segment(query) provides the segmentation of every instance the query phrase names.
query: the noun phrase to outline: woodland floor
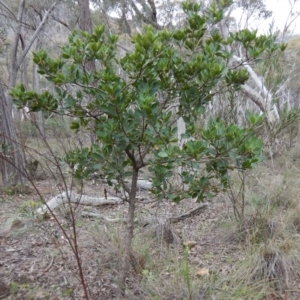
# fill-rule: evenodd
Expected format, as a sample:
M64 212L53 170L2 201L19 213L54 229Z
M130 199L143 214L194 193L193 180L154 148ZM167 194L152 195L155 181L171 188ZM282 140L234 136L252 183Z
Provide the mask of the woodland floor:
M154 203L145 204L140 203L137 208L137 225L135 231L134 247L137 257L145 260L144 270L137 274L133 270L127 281L127 299L218 299L205 296L210 286L208 278L214 276L226 278L235 262L245 259L242 243L235 240L226 224L233 222L230 202L221 194L199 215L171 225L173 230L180 239L178 245L168 245L154 239L147 226L143 227L143 221L151 215L163 214L177 216L199 205L193 201L184 201L178 204L162 202L159 207ZM8 235L0 237L0 277L9 288L9 294L2 299L14 299L84 299L82 290L79 280L74 256L55 221L51 219L36 221L30 216L36 208L35 203L40 197L32 190L31 194L9 196L5 193L0 194L0 222L2 226L17 216L25 217L27 222L14 225ZM116 279L121 256L120 252L125 224L113 223L77 216L78 239L84 271L89 288L91 299L115 299L117 290ZM92 210L110 217L126 217L127 204L100 207ZM49 199L59 193L53 182L45 180L35 182L45 199ZM88 182L83 193L93 196L103 196L103 185L93 185ZM295 281L289 298L278 296L271 298L258 298L256 299L300 299L300 285ZM70 232L71 224L62 208L59 213L59 219L66 230ZM196 244L188 252L184 250L183 242L195 240ZM193 288L193 296L187 295L190 280ZM162 290L169 290L165 294ZM146 198L151 196L144 194Z

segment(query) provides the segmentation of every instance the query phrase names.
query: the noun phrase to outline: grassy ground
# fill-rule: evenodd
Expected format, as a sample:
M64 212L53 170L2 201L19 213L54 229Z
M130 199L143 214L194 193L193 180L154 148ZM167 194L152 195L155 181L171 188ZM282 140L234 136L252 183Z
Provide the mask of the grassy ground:
M225 300L256 299L260 300L291 299L300 299L300 207L299 203L300 181L300 164L296 151L292 150L272 160L266 161L245 175L244 208L244 217L240 220L236 220L232 207L232 198L236 201L237 208L241 211L240 177L234 173L231 198L226 194L218 196L202 214L172 225L171 229L179 238L177 244L167 244L156 237L151 226L145 226L145 221L158 216L177 216L194 208L198 205L189 199L177 205L168 202L139 204L137 210L137 222L133 244L132 269L127 279L125 299L194 299ZM38 195L33 191L29 194L13 194L3 189L0 198L0 219L2 231L0 239L0 276L8 294L5 299L83 299L82 289L79 283L77 269L74 257L66 240L53 219L36 218L34 212L40 204ZM77 208L76 216L77 234L83 267L90 294L92 299L117 299L117 279L122 252L122 247L125 225L121 223L108 223L101 220L80 217L81 208ZM60 192L60 184L48 177L35 182L44 199L49 199ZM126 217L127 205L101 207L94 210L110 217ZM100 183L94 185L90 182L86 182L83 193L94 196L104 196L104 189L113 194L110 188ZM55 211L64 229L72 236L72 228L67 207ZM150 199L151 195L144 193L144 197Z

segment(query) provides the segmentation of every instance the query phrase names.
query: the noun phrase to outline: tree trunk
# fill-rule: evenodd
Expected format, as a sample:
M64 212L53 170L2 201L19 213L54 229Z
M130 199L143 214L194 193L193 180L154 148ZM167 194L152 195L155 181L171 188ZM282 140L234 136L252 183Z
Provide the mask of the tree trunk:
M27 182L24 176L26 174L25 170L25 166L23 154L20 150L20 146L17 141L17 135L15 125L13 122L12 115L11 106L8 105L3 86L0 82L0 144L0 168L3 182L5 187L15 186L18 184L25 185L23 184Z
M79 26L80 30L89 32L91 33L92 32L92 28L91 15L89 5L89 0L80 0L79 3ZM90 61L87 61L84 66L87 72L94 72L96 71L96 67L95 62L94 60ZM94 143L95 141L96 136L94 132L94 127L95 125L93 119L90 123L90 135L91 143ZM87 99L87 104L89 101L89 99Z
M21 173L25 174L25 163L24 158L20 150L20 146L17 141L16 128L12 118L12 111L13 107L9 96L6 97L2 83L0 83L0 131L1 147L0 160L1 164L0 166L3 183L5 187L14 186L18 184L24 185L25 179ZM12 51L11 64L9 76L9 89L15 85L17 78L17 73L21 65L17 66L17 55L18 47L22 25L23 14L25 5L25 0L20 0L17 18L18 25L15 31L15 34L13 42Z
M134 169L133 171L131 188L128 201L129 203L128 214L127 225L127 229L125 238L124 243L124 253L122 261L122 265L120 274L119 279L119 287L122 293L126 292L125 291L125 283L127 275L130 269L130 256L132 252L132 246L131 248L132 241L134 234L134 223L135 209L136 199L137 187L138 173L138 169Z
M89 5L89 0L80 0L79 3L79 26L80 30L89 32L90 33L92 32L92 28L91 15ZM87 61L85 64L86 71L95 71L96 69L95 61L94 60L92 61Z

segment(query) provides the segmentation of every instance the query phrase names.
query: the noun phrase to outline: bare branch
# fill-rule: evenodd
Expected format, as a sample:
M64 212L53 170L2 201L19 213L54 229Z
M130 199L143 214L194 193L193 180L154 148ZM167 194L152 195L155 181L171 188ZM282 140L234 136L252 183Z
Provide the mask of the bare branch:
M10 8L0 0L0 5L1 5L12 14L12 15L15 20L19 20L17 18Z
M50 16L52 17L52 19L66 27L67 29L71 31L71 30L68 24L64 22L60 19L59 19L54 15Z
M22 21L25 3L25 0L21 0L19 4L17 19L18 23L18 26L15 32L15 36L13 41L12 54L12 68L10 76L9 85L11 88L15 83L15 79L16 81L18 67L17 62L17 52L20 35L21 30L22 26ZM19 67L21 65L20 63Z
M135 3L131 0L131 3L132 7L137 15L142 19L145 23L150 24L155 28L158 30L161 30L162 28L158 23L153 21L148 18L142 13L140 11L137 7Z
M241 88L242 92L254 102L264 114L265 112L265 107L263 105L264 100L263 99L256 91L249 86L245 84L241 86Z
M179 216L169 218L168 221L171 223L178 223L178 222L190 217L193 217L200 214L202 211L209 207L209 203L205 202L207 203L203 203L196 208L186 213Z

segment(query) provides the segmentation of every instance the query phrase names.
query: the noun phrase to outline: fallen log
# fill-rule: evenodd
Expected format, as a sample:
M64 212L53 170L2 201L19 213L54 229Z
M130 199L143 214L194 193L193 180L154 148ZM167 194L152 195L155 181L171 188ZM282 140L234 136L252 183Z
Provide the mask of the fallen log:
M80 195L73 192L64 192L59 195L58 195L51 199L47 202L47 205L45 204L41 207L35 211L39 214L43 214L47 213L49 209L53 209L63 204L73 203L74 204L82 205L91 206L95 207L100 206L112 204L113 205L123 203L122 199L118 197L92 197L85 195Z

